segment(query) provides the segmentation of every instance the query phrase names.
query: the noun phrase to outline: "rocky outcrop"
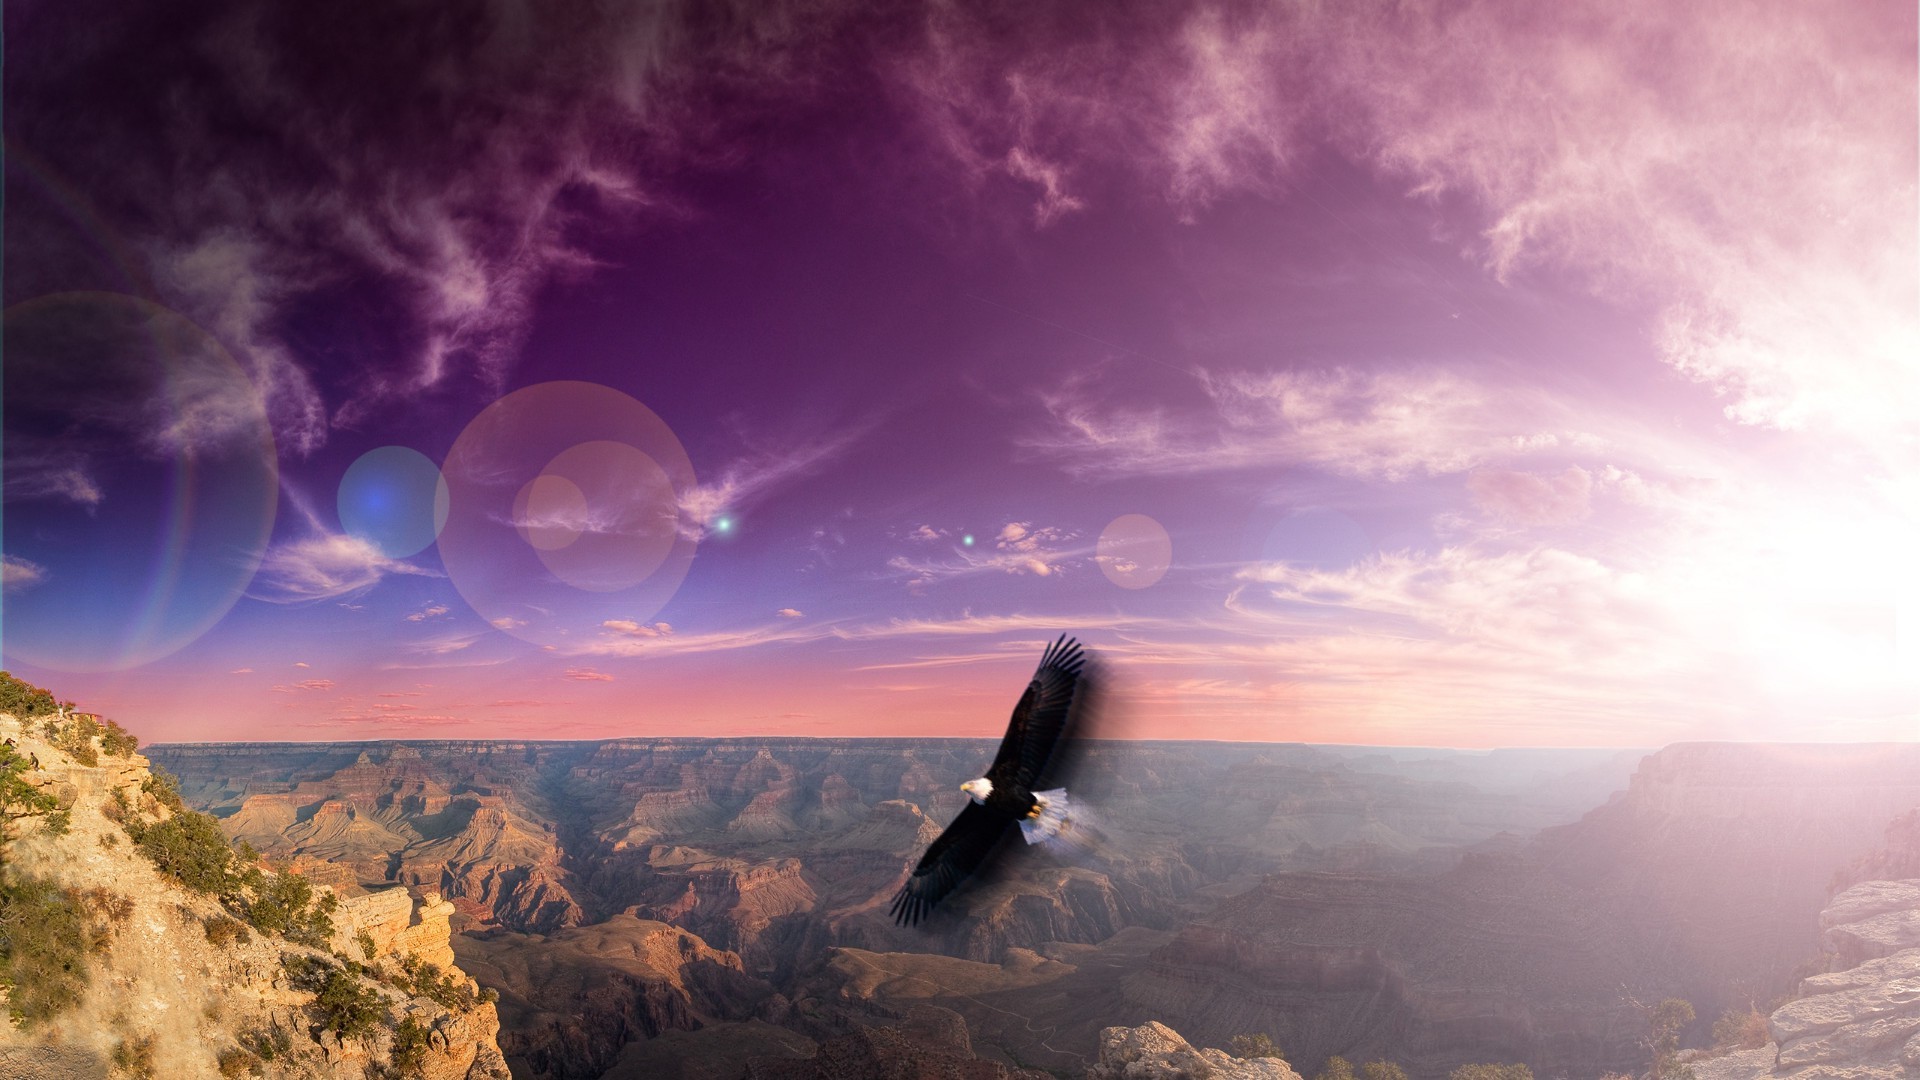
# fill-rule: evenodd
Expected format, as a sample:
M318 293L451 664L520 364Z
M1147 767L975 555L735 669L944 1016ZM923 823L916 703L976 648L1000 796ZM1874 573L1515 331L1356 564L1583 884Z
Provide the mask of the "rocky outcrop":
M131 813L149 821L168 813L141 790L151 774L144 756L99 754L97 766L85 766L46 740L40 727L0 714L0 732L42 764L22 779L56 795L70 818L64 835L38 821L14 822L3 865L12 880L50 882L89 921L97 945L74 959L87 976L77 999L30 1026L0 1024L0 1078L105 1077L115 1056L151 1062L148 1075L194 1077L218 1076L220 1055L244 1068L265 1064L254 1049L272 1047L272 1075L297 1080L354 1080L384 1074L394 1053L396 1028L410 1018L423 1034L418 1074L426 1080L507 1080L507 1069L495 1040L499 1020L492 1005L475 999L450 1007L395 983L349 974L350 983L371 1000L378 1019L372 1034L342 1041L316 1024L315 993L297 985L285 958L302 957L346 971L338 959L237 922L218 900L162 875L138 849L120 823ZM444 905L420 908L401 890L396 897L358 906L369 927L395 926L391 947L432 951L448 930Z
M1552 777L1605 764L1610 755L1513 751L1487 777L1531 769L1527 796L1447 779L1445 751L1408 764L1353 752L1294 746L1170 743L1088 744L1066 783L1106 832L1101 842L1064 854L1014 843L992 872L972 881L918 928L894 926L887 904L912 864L965 803L957 783L980 772L995 748L989 740L624 739L589 743L416 742L344 746L177 746L153 751L180 773L190 802L226 816L226 829L279 857L333 859L368 890L402 884L419 895L437 890L455 909L456 942L464 965L480 952L551 951L558 986L601 972L599 961L564 945L619 911L671 925L716 951L736 955L746 974L790 993L836 946L879 954L938 953L998 966L1027 954L1082 947L1178 928L1271 873L1329 870L1384 878L1449 870L1463 845L1496 843L1517 849L1525 835L1579 813ZM684 1000L656 980L625 973L622 994L573 999L571 1020L503 1001L507 1042L524 1061L543 1053L558 1071L600 1063L567 1048L627 1033L749 1021L759 1013ZM1528 1025L1468 994L1436 993L1435 999L1449 1039L1473 1040L1482 1023L1503 1034ZM1086 1050L1099 1025L1164 1016L1199 1038L1229 1038L1235 1031L1187 1029L1185 1017L1158 1009L1168 995L1145 988L1127 1012L1075 1013L1072 1045ZM990 1045L1030 1048L1052 1068L1084 1066L1040 1030L1013 1024ZM1138 958L1130 947L1101 953L1114 968L1088 983L1114 995ZM476 967L485 983L506 991L523 984ZM967 1012L978 1033L1002 1013ZM1359 1030L1389 1014L1370 1005Z
M746 973L737 954L715 949L688 931L627 912L591 926L565 929L545 939L498 933L483 938L463 937L457 943L463 967L500 992L504 1049L517 1077L561 1079L598 1077L616 1062L627 1044L677 1030L691 1030L713 1022L779 1015L781 1002L766 983Z
M342 954L371 961L389 957L412 956L445 969L455 965L455 957L451 946L453 905L442 900L437 892L427 892L416 900L404 887L343 896L336 917L335 949ZM371 954L364 953L361 934L374 944Z
M1300 1075L1281 1057L1239 1058L1215 1048L1196 1049L1172 1029L1154 1020L1138 1027L1108 1027L1100 1033L1098 1060L1087 1069L1086 1080L1301 1080Z

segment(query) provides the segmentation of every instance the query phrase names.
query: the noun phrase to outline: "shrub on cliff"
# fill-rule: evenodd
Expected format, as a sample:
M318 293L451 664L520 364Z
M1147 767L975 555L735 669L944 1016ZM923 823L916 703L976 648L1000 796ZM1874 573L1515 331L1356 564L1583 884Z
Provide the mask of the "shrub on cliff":
M1360 1080L1409 1080L1407 1073L1399 1065L1381 1060L1377 1060L1361 1065L1359 1072Z
M1713 1043L1715 1051L1726 1052L1763 1047L1769 1042L1770 1038L1766 1017L1750 1004L1747 1010L1729 1009L1715 1023L1712 1030Z
M1315 1078L1315 1080L1357 1080L1352 1064L1343 1057L1335 1056L1329 1058Z
M1654 1054L1650 1072L1650 1080L1694 1080L1695 1075L1692 1069L1679 1061L1679 1033L1696 1018L1692 1004L1683 999L1669 998L1662 1001L1650 1011L1648 1043Z
M318 948L326 948L334 932L331 916L337 908L337 899L330 891L316 898L312 885L302 876L291 871L265 872L255 866L248 866L238 877L239 888L233 901L247 921L264 932L281 934L288 940Z
M427 1027L413 1016L406 1016L395 1026L389 1057L389 1070L396 1075L403 1077L416 1077L424 1074L429 1046Z
M56 713L60 707L51 693L17 678L8 672L0 671L0 712L8 713L23 720Z
M1535 1080L1531 1070L1523 1064L1488 1064L1463 1065L1455 1069L1449 1074L1449 1080Z
M1231 1041L1231 1051L1234 1056L1243 1059L1268 1058L1283 1058L1283 1053L1266 1033L1235 1035Z
M6 846L12 836L12 823L23 818L36 817L52 820L56 834L64 831L64 812L59 810L57 799L28 782L23 775L29 767L28 760L19 755L13 747L0 744L0 864L4 864Z
M143 853L160 871L188 888L203 893L216 894L230 891L237 882L230 868L234 857L225 836L212 816L184 810L161 822L151 824L130 819L123 826Z
M341 1039L363 1039L372 1034L383 1014L383 1002L379 995L365 984L359 976L357 964L352 970L322 958L300 953L282 954L282 964L292 988L315 995L310 1008L322 1029L332 1032Z
M439 966L406 953L400 958L401 972L392 981L396 987L414 996L429 999L449 1011L466 1012L475 1008L479 1000L468 981L456 974L443 972Z
M31 1027L79 1001L88 982L85 957L97 947L100 939L76 895L47 881L10 875L0 878L0 986L7 987L9 1013L24 1026Z

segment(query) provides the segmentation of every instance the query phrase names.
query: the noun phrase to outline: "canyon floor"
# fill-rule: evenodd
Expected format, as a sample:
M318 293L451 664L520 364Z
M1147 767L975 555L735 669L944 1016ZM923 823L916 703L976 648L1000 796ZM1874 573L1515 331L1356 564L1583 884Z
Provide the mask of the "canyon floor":
M966 800L957 785L983 771L994 744L975 740L633 740L179 745L148 748L155 762L178 776L188 802L219 817L227 833L346 891L404 886L451 901L460 966L500 993L500 1045L517 1078L787 1075L875 1024L963 1025L941 1038L1009 1075L1085 1076L1105 1027L1162 1021L1200 1046L1226 1046L1235 1034L1268 1034L1307 1076L1331 1056L1397 1061L1419 1080L1470 1062L1523 1061L1539 1075L1584 1078L1644 1066L1645 1004L1673 995L1693 1000L1703 1028L1726 1007L1773 1004L1826 964L1820 919L1839 872L1882 848L1889 823L1920 804L1920 748L1900 745L1839 747L1683 744L1656 751L1517 750L1488 752L1204 743L1087 743L1068 769L1083 842L1063 851L1019 845L916 930L892 926L885 905L911 863Z

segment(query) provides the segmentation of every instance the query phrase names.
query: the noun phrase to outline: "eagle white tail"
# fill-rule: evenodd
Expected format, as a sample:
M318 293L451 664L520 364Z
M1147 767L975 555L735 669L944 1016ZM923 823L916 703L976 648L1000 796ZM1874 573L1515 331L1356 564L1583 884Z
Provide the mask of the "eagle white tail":
M1061 788L1033 793L1039 805L1039 815L1035 818L1021 820L1020 827L1025 840L1029 845L1043 842L1058 835L1067 823L1068 801L1066 789Z

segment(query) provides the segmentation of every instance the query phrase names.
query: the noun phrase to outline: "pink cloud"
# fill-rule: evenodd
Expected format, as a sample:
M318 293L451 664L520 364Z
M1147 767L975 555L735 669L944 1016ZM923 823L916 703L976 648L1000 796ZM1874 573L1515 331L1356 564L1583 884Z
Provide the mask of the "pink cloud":
M1477 505L1494 516L1525 525L1549 525L1564 524L1587 517L1591 512L1590 495L1594 486L1591 474L1576 465L1556 474L1544 474L1488 468L1475 471L1467 478L1467 486Z
M564 678L577 681L613 681L613 675L586 668L569 668L564 673Z

